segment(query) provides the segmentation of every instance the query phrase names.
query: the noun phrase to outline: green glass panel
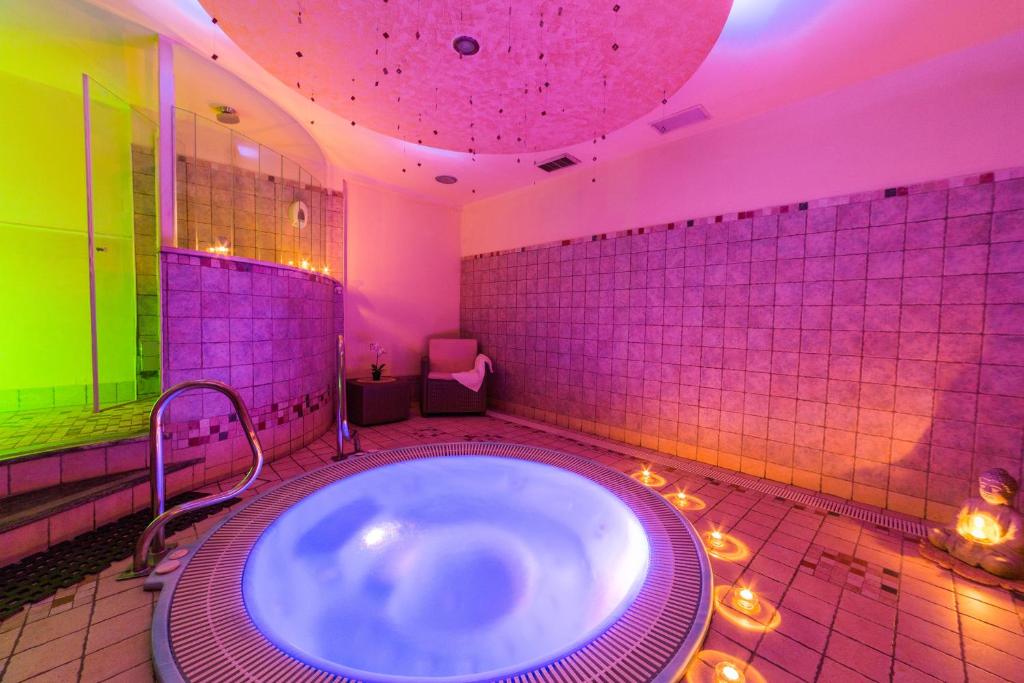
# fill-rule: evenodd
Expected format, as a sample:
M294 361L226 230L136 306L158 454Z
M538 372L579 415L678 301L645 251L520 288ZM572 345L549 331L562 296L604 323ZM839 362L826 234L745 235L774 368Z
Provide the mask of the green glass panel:
M97 361L101 408L136 399L136 357L135 264L133 230L132 158L131 151L133 118L131 107L96 81L90 81L90 128L92 152L93 219L95 239L95 288L97 335Z
M154 125L140 133L139 113L103 86L109 87L146 112L155 106L155 38L143 30L113 24L101 14L84 6L44 0L30 3L0 0L0 143L0 343L0 411L89 404L92 399L92 369L82 81L83 71L94 76L92 99L96 241L97 311L101 391L104 405L133 398L137 379L136 300L132 181L132 144L140 134L151 149ZM156 283L155 244L148 244L145 269L153 272L148 283ZM146 219L151 230L155 220L151 212Z

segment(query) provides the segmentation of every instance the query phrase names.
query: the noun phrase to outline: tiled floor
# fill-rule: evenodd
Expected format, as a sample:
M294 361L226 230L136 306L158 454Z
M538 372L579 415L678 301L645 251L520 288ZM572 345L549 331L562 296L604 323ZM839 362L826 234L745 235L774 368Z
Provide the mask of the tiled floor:
M0 461L28 453L33 453L46 449L91 444L103 441L112 441L146 434L153 398L148 398L108 408L98 413L93 412L91 406L79 406L5 412L0 412Z
M660 465L653 469L667 478L666 492L682 488L707 504L704 509L685 513L703 533L717 527L726 533L733 559L711 558L717 586L743 583L755 588L767 609L777 608L778 618L767 631L742 627L722 613L715 614L703 651L711 663L729 655L747 667L748 681L975 681L1024 680L1024 598L967 582L917 557L916 539L787 501L702 478L686 478ZM152 681L148 633L155 596L140 590L138 581L116 583L114 576L127 563L123 562L20 613L0 624L0 678L6 683L22 681ZM571 439L493 417L416 419L362 431L364 448L388 448L417 443L471 440L496 440L532 444L592 457L627 472L638 470L639 461ZM258 490L328 461L333 451L326 438L267 466ZM187 543L217 520L212 517L176 538ZM694 680L710 680L710 669L698 664L687 675Z

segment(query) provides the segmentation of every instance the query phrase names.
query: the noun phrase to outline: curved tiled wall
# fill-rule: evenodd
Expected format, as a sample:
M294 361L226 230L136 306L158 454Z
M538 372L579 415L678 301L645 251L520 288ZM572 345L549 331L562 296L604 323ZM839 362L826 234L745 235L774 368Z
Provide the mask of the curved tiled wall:
M340 285L329 277L293 268L235 258L171 249L161 253L163 309L164 387L191 379L216 379L237 387L256 424L268 461L320 438L333 422L336 335L341 329L343 311ZM251 457L247 443L225 397L206 391L183 395L170 406L165 424L166 460L170 464L167 485L170 496L248 469ZM143 435L125 439L64 449L0 465L0 499L86 480L142 472L148 465L148 445ZM56 512L0 527L0 567L149 506L149 484L143 481L122 485L59 508Z
M336 335L342 330L342 289L337 281L317 273L240 258L211 256L189 251L165 248L161 256L163 309L164 387L195 378L220 380L236 388L249 409L269 459L310 443L325 432L333 421ZM201 459L192 469L193 485L197 486L247 468L250 456L244 437L226 399L212 392L198 392L177 398L169 409L165 433L171 435L169 461Z

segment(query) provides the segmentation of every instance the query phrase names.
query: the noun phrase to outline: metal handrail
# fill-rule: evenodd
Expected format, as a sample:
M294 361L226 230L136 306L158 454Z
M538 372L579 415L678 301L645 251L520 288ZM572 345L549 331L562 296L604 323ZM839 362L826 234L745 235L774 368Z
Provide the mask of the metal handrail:
M336 460L345 459L344 446L345 441L351 441L354 449L353 454L362 452L358 431L351 430L347 418L347 399L345 361L345 348L344 335L339 334L337 338L337 383L338 397L336 403Z
M263 450L258 438L254 424L239 394L225 383L213 380L198 380L183 382L173 386L162 394L155 403L150 414L150 433L149 437L151 500L153 519L138 539L131 568L118 577L124 580L148 575L152 569L151 562L165 554L164 528L172 520L187 512L221 503L245 491L259 475L264 462ZM231 489L165 510L165 481L162 430L162 417L167 406L176 396L194 389L206 389L218 391L230 400L245 432L253 457L253 463L243 479Z

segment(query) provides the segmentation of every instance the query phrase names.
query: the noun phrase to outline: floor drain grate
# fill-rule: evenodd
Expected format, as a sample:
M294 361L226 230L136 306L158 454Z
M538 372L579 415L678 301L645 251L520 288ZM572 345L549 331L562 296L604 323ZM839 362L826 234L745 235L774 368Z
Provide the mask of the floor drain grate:
M728 472L697 461L681 459L666 455L642 450L627 444L615 444L611 447L601 438L495 411L488 411L488 415L514 424L527 424L541 431L570 439L581 445L597 444L606 450L613 449L617 454L672 466L683 472L729 485L738 490L751 490L823 510L830 515L848 517L872 524L880 528L896 530L908 536L917 538L926 536L927 526L922 520L906 518L890 512L870 508L854 503L830 498L808 490L803 490L740 473Z
M62 589L78 583L88 575L97 574L114 562L131 556L137 539L151 519L150 510L143 510L51 547L47 550L27 557L16 563L0 568L0 621L17 612L26 604L38 602ZM188 513L168 524L168 535L186 528L235 503L240 499L233 498L222 503ZM185 493L170 499L167 503L168 509L181 503L205 497L197 493Z

